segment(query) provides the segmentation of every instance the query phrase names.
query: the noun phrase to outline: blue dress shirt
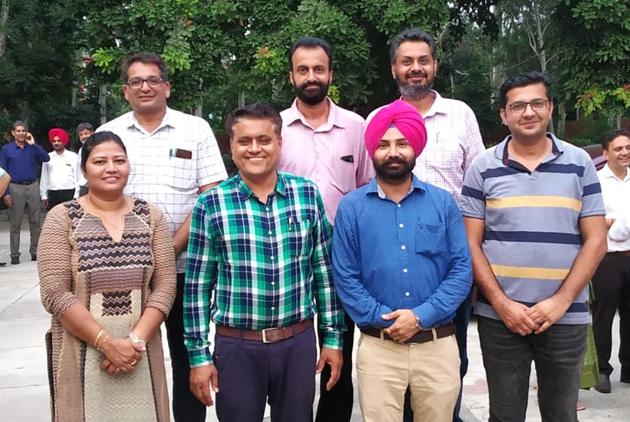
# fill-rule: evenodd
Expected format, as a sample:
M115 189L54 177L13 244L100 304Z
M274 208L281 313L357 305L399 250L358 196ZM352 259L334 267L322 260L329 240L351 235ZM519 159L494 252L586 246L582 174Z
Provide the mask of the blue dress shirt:
M472 270L463 221L458 207L451 194L439 188L422 182L413 176L412 187L408 195L398 204L386 198L373 178L370 183L350 193L343 198L338 208L333 231L333 262L334 284L346 311L360 328L368 327L387 328L395 321L382 320L382 315L400 309L411 309L420 319L423 328L429 328L449 323L453 318L456 310L469 293L472 282Z
M40 145L36 144L30 145L26 142L23 148L18 147L14 140L13 142L4 145L0 151L0 165L11 177L11 182L18 183L36 181L39 174L39 163L50 161L50 156Z

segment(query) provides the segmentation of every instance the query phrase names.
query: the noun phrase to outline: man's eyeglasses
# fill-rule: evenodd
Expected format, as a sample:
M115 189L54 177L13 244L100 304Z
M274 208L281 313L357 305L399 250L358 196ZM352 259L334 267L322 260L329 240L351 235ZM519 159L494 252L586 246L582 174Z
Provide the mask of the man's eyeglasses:
M149 87L154 88L159 87L164 81L160 78L156 76L152 76L145 79L139 78L135 78L128 80L126 84L133 89L138 89L142 87L145 82L147 83Z
M526 109L529 104L531 106L532 110L536 111L540 111L545 109L549 101L545 99L535 99L529 102L514 102L506 107L513 113L518 114L523 113Z

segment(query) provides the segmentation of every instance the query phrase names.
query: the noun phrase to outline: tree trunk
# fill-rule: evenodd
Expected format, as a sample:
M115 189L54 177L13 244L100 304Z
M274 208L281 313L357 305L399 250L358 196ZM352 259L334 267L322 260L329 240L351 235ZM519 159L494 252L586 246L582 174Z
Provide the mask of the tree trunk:
M108 84L104 83L100 85L99 92L99 100L100 122L101 126L107 122L107 100Z
M203 117L203 106L202 104L198 104L195 108L194 111L194 115L198 117Z
M0 59L4 55L6 48L6 36L7 30L6 26L8 21L9 11L9 0L2 0L0 4Z
M566 127L566 110L564 102L559 102L558 105L558 125L557 134L560 139L564 139L565 135Z
M623 113L622 112L618 112L616 116L616 129L621 129L622 117Z

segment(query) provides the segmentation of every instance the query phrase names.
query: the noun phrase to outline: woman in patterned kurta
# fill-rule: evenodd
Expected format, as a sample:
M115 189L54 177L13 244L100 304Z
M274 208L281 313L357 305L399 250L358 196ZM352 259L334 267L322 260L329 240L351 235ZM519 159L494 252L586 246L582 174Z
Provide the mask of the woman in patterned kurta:
M41 235L38 258L42 303L52 317L48 346L52 420L65 422L82 421L169 421L169 405L160 332L159 327L171 308L176 289L174 251L170 234L164 216L154 207L140 199L126 198L123 194L129 171L124 145L117 136L109 132L102 132L89 139L83 147L82 166L90 187L88 195L56 206L48 214Z

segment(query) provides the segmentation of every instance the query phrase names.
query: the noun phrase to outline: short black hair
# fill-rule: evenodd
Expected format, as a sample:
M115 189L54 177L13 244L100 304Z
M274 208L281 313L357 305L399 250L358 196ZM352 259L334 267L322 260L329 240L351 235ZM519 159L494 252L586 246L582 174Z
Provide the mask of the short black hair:
M254 119L269 120L273 125L275 133L280 137L282 128L282 119L275 107L268 103L253 103L237 109L231 112L225 120L225 130L231 141L234 133L233 126L239 121L243 119Z
M137 62L140 62L146 64L152 64L158 67L160 72L160 76L163 81L167 81L169 80L167 67L162 58L157 54L149 52L138 52L134 53L130 53L125 57L121 66L121 76L123 83L128 83L128 70L131 65Z
M94 131L94 127L91 123L87 122L83 122L79 124L78 124L75 131L78 136L79 134L79 133L85 130Z
M436 59L436 46L435 39L427 33L417 28L409 28L395 35L390 41L389 46L390 61L393 65L395 63L398 50L401 44L405 42L424 42L430 47L432 58Z
M88 138L83 145L81 151L81 169L85 170L86 164L89 157L95 147L106 142L114 142L120 146L123 150L126 156L127 152L125 145L119 136L112 132L108 131L104 131L95 133Z
M294 43L289 52L288 57L290 68L292 71L293 67L293 63L292 59L295 52L298 48L308 48L313 49L318 48L322 48L325 52L328 58L329 64L329 69L332 69L333 61L333 53L331 45L323 39L309 36L305 36L300 38Z
M14 130L18 127L20 126L24 127L28 132L28 125L24 122L20 120L17 120L13 122L12 126L12 130Z
M553 102L553 97L551 85L551 80L548 74L540 71L531 71L526 73L516 75L511 77L504 81L499 90L499 104L500 108L505 108L507 104L507 94L510 90L535 84L542 83L545 87L548 100Z
M623 129L616 129L609 132L605 135L601 142L602 149L607 150L608 150L609 144L617 138L620 137L625 137L630 138L630 131L622 128Z

